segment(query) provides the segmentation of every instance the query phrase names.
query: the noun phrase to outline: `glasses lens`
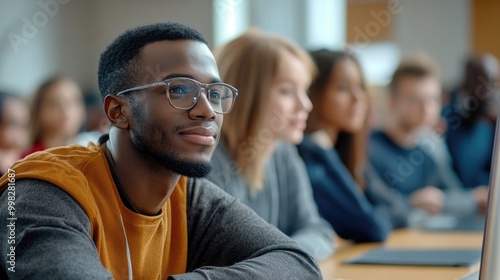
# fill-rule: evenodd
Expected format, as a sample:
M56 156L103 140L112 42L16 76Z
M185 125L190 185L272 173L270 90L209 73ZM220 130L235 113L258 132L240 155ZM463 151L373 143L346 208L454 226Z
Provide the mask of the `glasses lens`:
M187 109L192 107L196 103L198 95L198 86L192 81L185 79L179 79L169 83L167 89L169 96L171 104L175 107L179 109Z
M233 105L234 99L234 95L232 89L224 85L213 85L209 91L209 100L213 108L217 112L222 113L226 113L230 111Z

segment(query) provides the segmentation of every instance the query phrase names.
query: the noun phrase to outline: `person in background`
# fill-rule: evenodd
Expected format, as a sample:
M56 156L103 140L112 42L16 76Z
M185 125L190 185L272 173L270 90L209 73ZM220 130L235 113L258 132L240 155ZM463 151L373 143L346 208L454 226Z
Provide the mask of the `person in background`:
M0 92L0 176L5 173L12 164L21 157L22 153L26 148L28 143L29 110L25 101L19 96L3 92Z
M50 148L66 145L73 142L75 137L81 128L85 118L85 111L82 92L75 82L65 77L56 77L48 80L41 85L37 90L34 95L31 108L30 137L31 147L24 153L23 157L32 153Z
M447 128L446 121L440 117L438 123L431 124L427 127L423 127L417 136L416 141L417 146L421 147L427 154L431 156L436 165L436 169L443 181L452 186L457 186L457 190L462 190L467 191L453 168L453 160L450 154L443 134L446 133ZM479 204L482 192L477 192L470 195L479 195L476 199ZM454 199L449 199L450 202L453 201L460 203L460 200ZM452 195L455 192L450 192L448 196ZM485 194L487 198L487 188ZM479 208L482 205L478 204ZM457 205L453 207L460 207ZM461 192L457 192L459 195Z
M406 226L409 209L400 195L391 191L366 162L366 138L368 127L369 99L361 69L356 59L349 53L323 49L310 53L320 72L310 87L310 98L314 106L307 124L306 135L302 143L298 147L299 154L305 162L313 189L314 196L321 215L327 219L340 237L358 242L383 242L393 229Z
M304 165L292 143L299 143L302 139L308 115L312 107L307 92L315 71L314 64L306 52L285 39L256 30L249 30L216 51L216 57L222 79L238 88L239 98L232 113L227 115L221 133L221 141L212 158L213 169L208 178L229 193L249 206L260 216L297 241L310 254L318 260L324 259L333 252L333 231L330 225L320 217L312 196L310 183Z
M86 119L84 127L82 132L75 137L74 142L83 146L87 146L88 142L98 143L99 137L109 131L110 124L108 119L103 109L102 101L100 95L95 93L86 93L84 97L86 113Z
M0 279L159 279L178 280L201 279L309 279L323 279L315 261L295 242L259 217L250 209L205 179L211 168L210 158L219 140L223 115L232 110L238 90L220 80L216 62L202 35L198 31L181 24L169 22L142 26L126 31L113 41L102 54L99 63L98 80L106 114L112 124L109 134L102 136L97 144L64 146L36 153L14 164L11 172L0 179L0 208L5 209L10 198L6 189L11 187L9 180L15 176L16 207L15 218L15 269L9 263L9 243L0 241ZM2 223L0 236L8 236L9 228ZM6 222L11 215L2 209L0 219ZM152 75L150 69L161 69Z
M462 185L457 185L457 181L446 180L434 159L427 151L424 145L418 143L422 141L422 132L429 131L436 127L440 120L441 102L441 87L436 67L429 57L422 55L405 58L394 73L389 87L388 110L390 116L387 123L383 125L382 130L373 131L370 137L369 156L371 162L375 169L388 185L405 196L412 207L422 209L424 213L433 214L442 212L460 214L471 214L476 212L477 204L473 195L464 191Z
M446 142L453 160L453 167L466 188L475 190L478 198L482 198L482 205L485 210L487 195L487 186L489 181L495 129L495 124L498 111L499 93L499 67L498 60L490 54L477 54L469 57L466 62L463 83L460 88L452 93L450 103L444 108L442 113L447 123Z

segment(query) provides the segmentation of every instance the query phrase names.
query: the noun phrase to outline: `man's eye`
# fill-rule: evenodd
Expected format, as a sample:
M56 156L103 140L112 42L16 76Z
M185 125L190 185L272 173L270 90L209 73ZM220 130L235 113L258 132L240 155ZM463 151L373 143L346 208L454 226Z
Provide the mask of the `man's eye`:
M169 93L174 94L180 95L184 95L187 94L187 91L185 87L179 86L174 86L176 87L172 87L169 89Z
M210 99L214 99L219 100L221 99L221 93L219 91L215 91L213 90L211 91L210 92Z

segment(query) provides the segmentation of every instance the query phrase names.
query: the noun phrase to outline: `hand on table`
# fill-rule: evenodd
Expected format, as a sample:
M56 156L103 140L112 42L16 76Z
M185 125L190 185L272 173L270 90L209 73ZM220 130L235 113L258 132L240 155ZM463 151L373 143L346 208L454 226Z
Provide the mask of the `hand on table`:
M416 191L411 195L410 200L411 205L414 207L420 208L430 214L435 214L441 212L442 208L443 208L445 196L443 192L439 189L433 186L428 186Z
M479 213L484 214L486 213L488 200L489 190L490 189L486 186L478 186L472 191L474 196L474 198L477 204Z

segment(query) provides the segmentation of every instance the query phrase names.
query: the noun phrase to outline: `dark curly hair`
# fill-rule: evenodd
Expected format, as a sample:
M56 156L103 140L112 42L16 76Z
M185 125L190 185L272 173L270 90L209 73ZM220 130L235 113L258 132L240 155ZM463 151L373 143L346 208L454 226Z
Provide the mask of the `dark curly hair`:
M140 59L139 55L142 48L149 43L166 40L192 40L201 42L207 44L206 39L196 30L183 24L171 22L164 22L137 27L126 31L113 41L101 55L99 64L98 75L98 82L101 95L103 99L108 95L113 94L133 86L133 77L137 68L140 63Z

